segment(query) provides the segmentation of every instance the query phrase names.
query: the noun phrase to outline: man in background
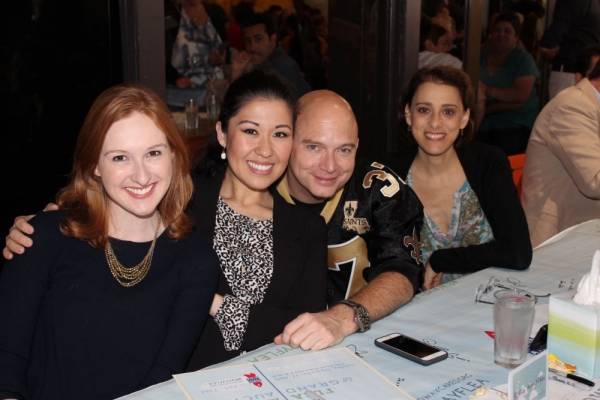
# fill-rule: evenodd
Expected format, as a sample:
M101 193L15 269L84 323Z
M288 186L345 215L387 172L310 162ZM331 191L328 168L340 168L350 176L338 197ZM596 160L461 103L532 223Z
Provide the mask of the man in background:
M246 51L240 52L235 55L232 60L232 80L237 78L243 73L255 68L259 68L276 73L286 81L297 99L312 90L304 78L297 62L286 53L278 43L277 33L272 19L267 13L257 13L249 16L241 23L242 31L244 38L246 47Z
M575 65L574 84L578 84L583 78L589 78L589 75L600 58L600 44L596 44L586 47L579 55L575 61Z
M552 23L541 39L540 44L541 56L546 60L551 61L552 67L548 86L549 98L553 99L561 90L573 85L575 69L575 59L586 46L600 43L600 2L596 0L557 0L554 9Z
M588 77L562 91L543 108L534 125L527 147L524 168L521 200L527 219L533 248L556 234L570 227L594 218L600 218L600 63L596 63Z

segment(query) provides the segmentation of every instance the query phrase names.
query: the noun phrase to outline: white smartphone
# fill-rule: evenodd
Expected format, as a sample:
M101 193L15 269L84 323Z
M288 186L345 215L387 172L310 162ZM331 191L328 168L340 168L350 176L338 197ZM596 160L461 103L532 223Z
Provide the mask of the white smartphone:
M426 366L448 358L448 353L441 349L399 333L393 333L388 335L375 339L375 345L410 360Z

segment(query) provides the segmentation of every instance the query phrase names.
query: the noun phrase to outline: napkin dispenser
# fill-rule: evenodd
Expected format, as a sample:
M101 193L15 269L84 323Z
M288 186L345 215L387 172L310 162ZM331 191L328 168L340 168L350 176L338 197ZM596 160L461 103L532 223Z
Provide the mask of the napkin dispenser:
M577 374L590 379L600 378L600 298L598 290L598 283L600 275L600 252L596 251L593 259L591 271L583 277L578 286L576 295L571 292L550 296L547 346L548 352L554 355L564 362L577 365Z

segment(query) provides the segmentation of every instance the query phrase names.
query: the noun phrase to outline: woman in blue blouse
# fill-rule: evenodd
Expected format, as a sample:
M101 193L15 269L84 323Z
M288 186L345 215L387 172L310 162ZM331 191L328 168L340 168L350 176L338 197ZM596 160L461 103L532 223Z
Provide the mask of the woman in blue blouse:
M403 153L388 160L386 164L399 174L415 192L424 206L424 222L420 236L423 262L426 267L423 288L429 289L449 280L492 266L520 270L528 268L531 261L532 251L526 219L517 194L508 160L501 150L487 145L470 143L473 133L474 94L468 77L462 70L441 66L418 71L403 89L402 104L405 114L401 138L413 145Z
M482 50L480 59L479 86L480 95L485 95L485 113L476 138L485 143L492 144L502 148L507 155L523 153L526 147L529 135L538 113L539 103L536 91L536 80L540 75L532 55L518 45L521 24L518 16L510 11L499 15L494 19L488 47Z

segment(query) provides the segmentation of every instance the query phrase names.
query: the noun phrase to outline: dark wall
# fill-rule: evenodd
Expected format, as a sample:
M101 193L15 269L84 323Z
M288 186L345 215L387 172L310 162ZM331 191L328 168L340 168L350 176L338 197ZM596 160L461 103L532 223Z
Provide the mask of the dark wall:
M43 208L67 182L72 160L72 153L81 124L94 98L104 89L123 80L119 26L119 0L41 0L36 10L29 1L5 2L0 20L0 180L4 199L0 221L0 237L4 237L16 215L35 213Z
M347 99L352 106L358 120L360 141L358 154L359 160L378 158L389 152L397 150L397 135L399 98L403 81L417 69L418 35L419 3L411 0L329 0L329 43L330 61L329 88Z

